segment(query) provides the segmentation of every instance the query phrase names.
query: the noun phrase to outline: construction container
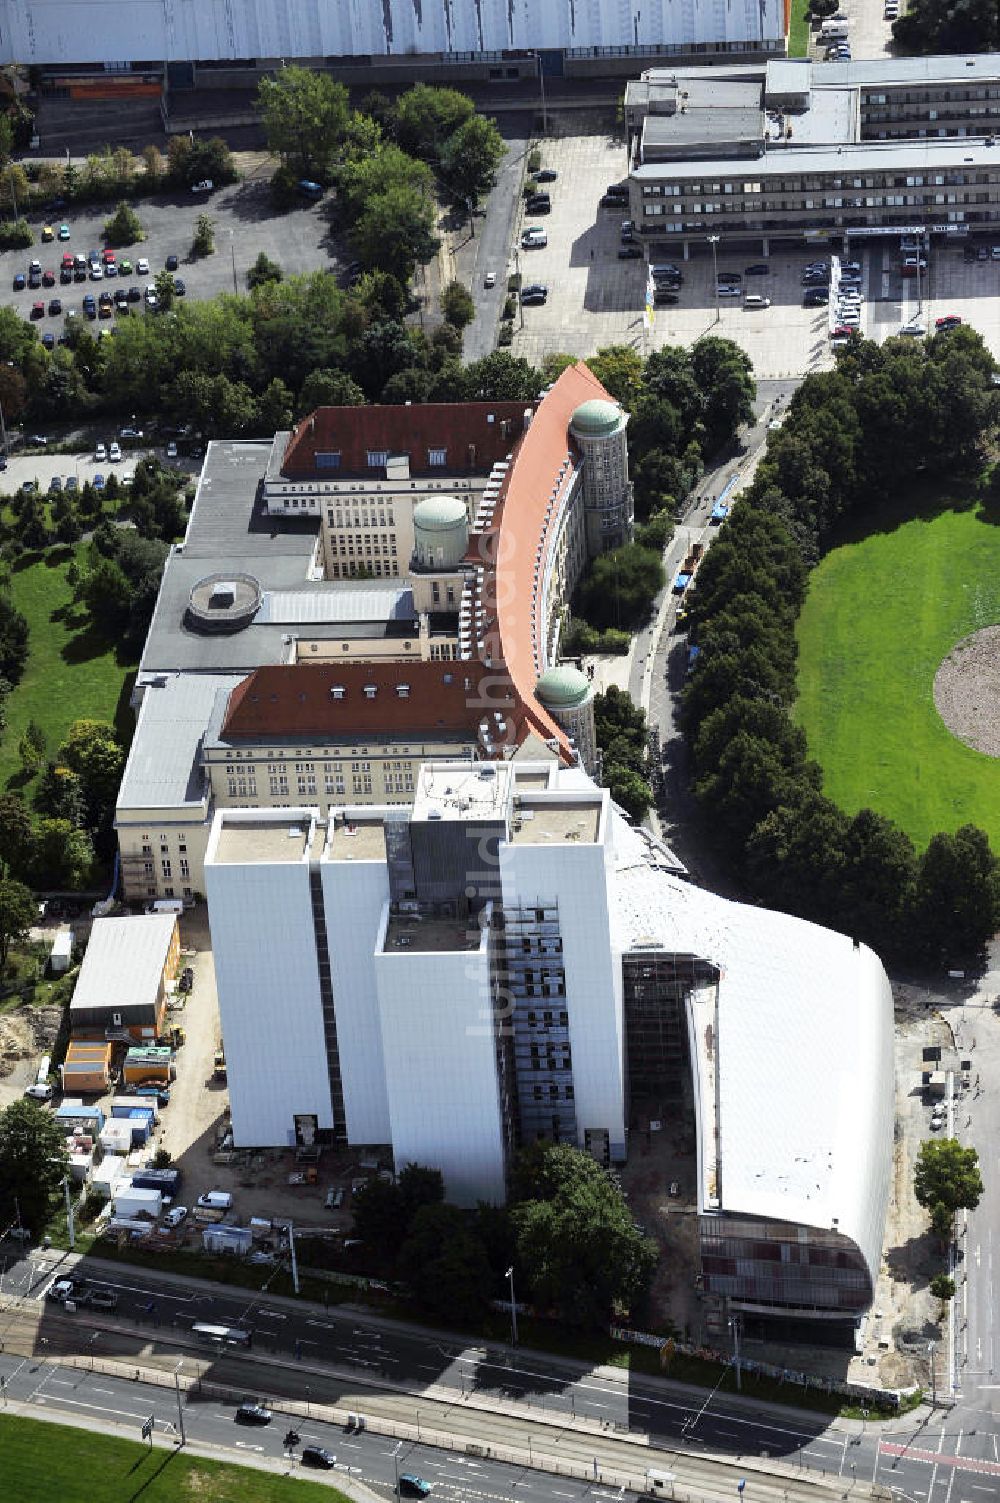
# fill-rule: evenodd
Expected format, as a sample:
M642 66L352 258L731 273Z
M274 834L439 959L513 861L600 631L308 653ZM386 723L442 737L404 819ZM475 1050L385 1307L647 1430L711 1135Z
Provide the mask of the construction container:
M111 1119L106 1122L99 1135L99 1140L105 1152L125 1156L130 1152L132 1144L132 1123L127 1119Z
M181 1171L175 1168L165 1168L159 1169L147 1168L133 1171L131 1176L133 1186L140 1188L158 1189L162 1195L174 1198L180 1189Z
M108 1153L100 1164L94 1169L91 1182L93 1190L97 1193L112 1197L118 1184L125 1175L125 1162L122 1157Z
M162 1197L159 1191L141 1188L130 1185L118 1187L114 1196L114 1216L120 1218L138 1219L144 1217L158 1219L162 1211Z
M126 1084L137 1083L148 1079L167 1083L171 1078L172 1050L167 1045L131 1046L126 1055L123 1070L123 1079Z
M74 942L74 935L72 929L62 928L56 932L52 943L49 960L49 967L52 974L56 975L64 973L70 966Z
M207 1252L245 1257L252 1249L252 1233L250 1227L223 1225L205 1226L202 1232L203 1245Z
M112 1048L111 1043L99 1041L88 1041L71 1038L64 1063L61 1067L62 1086L64 1092L103 1093L107 1090L110 1082L110 1071Z

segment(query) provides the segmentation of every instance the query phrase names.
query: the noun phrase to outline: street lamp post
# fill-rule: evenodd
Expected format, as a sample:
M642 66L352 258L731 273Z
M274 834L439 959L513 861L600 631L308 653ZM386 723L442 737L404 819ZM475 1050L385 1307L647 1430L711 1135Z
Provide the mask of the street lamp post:
M734 1314L730 1320L730 1324L733 1334L734 1356L734 1363L737 1391L741 1392L742 1388L741 1375L741 1364L739 1343L740 1325L740 1318L738 1314Z
M542 61L540 52L536 50L535 57L540 89L540 93L542 116L542 126L543 134L547 134L547 109Z
M235 255L234 229L230 228L231 255L234 294L238 296L238 286Z
M183 1410L179 1380L179 1373L183 1359L178 1361L174 1371L175 1390L176 1394L180 1443L182 1446L186 1444L186 1439Z
M511 1312L512 1346L518 1345L517 1318L514 1283L514 1270L513 1265L507 1269L507 1277L510 1283L510 1306Z
M719 292L717 260L717 247L720 237L716 235L708 235L707 240L712 249L713 261L713 274L716 314L715 323L721 322L721 314Z
M394 1496L398 1503L400 1496L398 1458L400 1449L402 1448L403 1442L399 1441L393 1452L394 1470Z
M932 1392L932 1407L936 1407L936 1374L935 1367L936 1343L930 1342L928 1348L930 1359L930 1372Z

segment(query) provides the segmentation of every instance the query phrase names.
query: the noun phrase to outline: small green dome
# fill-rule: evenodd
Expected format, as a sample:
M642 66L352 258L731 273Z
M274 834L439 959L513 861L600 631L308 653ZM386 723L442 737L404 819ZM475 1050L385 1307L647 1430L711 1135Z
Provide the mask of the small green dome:
M465 503L457 497L448 494L426 498L419 502L413 511L413 523L416 528L425 531L448 531L467 524L467 514Z
M571 419L571 429L584 437L595 438L609 437L616 432L623 420L621 409L614 403L601 399L590 399L579 406L574 412Z
M535 689L536 697L543 706L554 711L576 709L586 702L592 691L591 680L580 670L570 663L550 668L538 678Z

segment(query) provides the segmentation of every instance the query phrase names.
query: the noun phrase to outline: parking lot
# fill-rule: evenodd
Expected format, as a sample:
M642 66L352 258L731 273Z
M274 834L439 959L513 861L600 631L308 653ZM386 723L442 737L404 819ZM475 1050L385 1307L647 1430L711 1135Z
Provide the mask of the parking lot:
M748 352L759 379L781 379L832 366L828 309L803 306L802 272L809 261L829 255L830 245L818 238L807 245L772 249L767 276L745 276L746 266L763 261L761 241L718 247L718 271L742 276L742 290L770 297L769 308L745 309L742 296L720 297L717 314L712 253L707 241L690 244L690 260L683 261L683 246L654 245L646 252L655 260L675 261L685 276L678 305L655 307L650 328L645 327L646 260L619 260L622 222L627 210L598 204L608 184L623 180L627 167L623 145L600 135L546 141L544 159L559 175L549 186L552 210L544 216L519 213L509 272L520 271L523 281L547 287L545 303L525 306L515 318L513 350L535 364L554 351L585 357L607 344L630 344L644 354L668 344L690 345L709 333L731 338ZM918 281L902 277L899 235L852 239L849 254L862 265L861 333L880 342L917 318L932 332L935 318L955 313L978 330L994 355L1000 357L1000 260L965 261L961 238L937 236L931 241L926 274ZM521 234L527 224L544 228L548 244L538 249L522 249Z
M304 203L282 212L273 207L267 181L254 180L219 189L209 195L175 194L139 202L135 207L147 234L143 243L117 250L135 266L141 257L149 262L149 274L134 272L130 278L60 284L59 270L63 252L100 254L104 242L102 230L115 205L69 207L46 218L33 216L30 222L37 242L26 250L0 252L0 299L28 319L33 303L44 298L46 309L52 296L62 299L62 314L37 319L38 331L59 333L69 308L83 317L83 296L107 290L113 293L122 285L143 287L164 269L167 256L178 256L177 275L184 280L187 298L209 298L221 292L246 292L246 273L262 250L279 264L287 277L332 266L330 225L322 203ZM216 253L207 257L192 257L191 250L197 218L204 212L215 222ZM54 286L13 291L15 274L26 273L32 258L54 274ZM72 232L69 242L40 243L43 226L48 223L56 232L64 219ZM132 316L143 312L143 303L131 303Z

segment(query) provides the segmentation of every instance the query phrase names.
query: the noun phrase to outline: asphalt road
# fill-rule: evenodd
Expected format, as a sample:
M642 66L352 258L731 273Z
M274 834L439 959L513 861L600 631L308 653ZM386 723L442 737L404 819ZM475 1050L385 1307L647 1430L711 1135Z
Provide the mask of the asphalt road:
M421 1416L430 1425L434 1403L446 1412L449 1431L469 1441L495 1435L512 1448L517 1427L577 1463L600 1445L600 1431L572 1427L572 1420L595 1420L616 1439L720 1458L771 1458L833 1478L891 1486L907 1498L940 1503L983 1503L984 1491L1000 1496L996 1423L988 1412L975 1424L956 1413L924 1413L883 1430L848 1422L833 1425L819 1415L718 1396L664 1380L644 1379L509 1347L477 1348L458 1339L401 1327L362 1312L307 1306L85 1260L85 1272L116 1287L120 1304L113 1314L84 1309L69 1317L48 1303L39 1330L39 1346L62 1350L69 1321L72 1350L123 1355L129 1347L116 1333L116 1327L143 1327L144 1364L172 1368L180 1357L205 1359L205 1349L186 1334L194 1320L251 1325L255 1333L253 1360L229 1355L211 1364L210 1380L250 1393L277 1392L315 1404L366 1405L370 1415L401 1423ZM23 1260L5 1272L2 1292L41 1299L52 1275ZM79 1383L78 1373L49 1374L45 1382ZM280 1446L280 1435L265 1437L241 1437L242 1442ZM536 1491L548 1485L538 1476Z
M500 169L497 182L485 203L483 216L476 219L476 234L455 251L456 274L470 288L476 309L474 319L463 332L463 355L467 364L488 356L493 351L501 310L507 296L507 279L510 268L511 247L528 142L523 132L526 122L522 119L503 131L507 152ZM489 290L484 285L487 273L495 275L495 286Z

